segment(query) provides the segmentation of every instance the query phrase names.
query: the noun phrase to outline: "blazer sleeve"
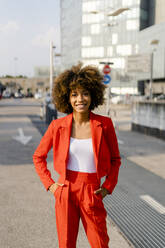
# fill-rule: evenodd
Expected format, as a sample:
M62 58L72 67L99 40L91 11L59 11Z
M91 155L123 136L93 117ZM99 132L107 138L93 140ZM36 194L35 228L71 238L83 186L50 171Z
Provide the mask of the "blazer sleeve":
M33 160L37 174L39 175L41 181L46 189L47 191L53 183L55 183L53 179L51 178L51 174L47 167L47 163L46 158L47 160L47 155L49 151L52 147L53 141L53 129L54 121L52 121L44 135L41 140L40 143L35 151L33 156Z
M102 186L108 190L110 194L112 193L118 181L119 169L121 164L121 160L119 151L117 139L114 127L111 119L108 119L109 122L108 125L106 137L107 137L107 142L109 146L111 157L111 168L107 176L106 177L105 181Z

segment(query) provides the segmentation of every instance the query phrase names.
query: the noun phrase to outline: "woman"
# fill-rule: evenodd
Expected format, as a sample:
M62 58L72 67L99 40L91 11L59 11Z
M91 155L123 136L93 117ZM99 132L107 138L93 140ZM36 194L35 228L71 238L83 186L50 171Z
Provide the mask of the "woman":
M59 248L75 248L80 218L81 218L87 237L92 248L108 248L109 239L106 226L106 211L102 201L105 196L112 193L117 183L118 175L120 164L120 158L117 140L112 122L110 118L94 114L91 110L104 103L104 93L105 87L102 82L103 78L98 69L93 66L83 67L79 64L65 71L56 78L53 90L53 101L56 106L57 110L69 114L62 118L52 121L34 154L33 158L36 170L40 178L46 189L50 191L55 196L56 200L55 210L56 214L56 221L59 243ZM60 175L58 182L54 182L48 169L46 160L47 154L53 146L53 150L54 168ZM104 183L100 185L101 178L106 176Z

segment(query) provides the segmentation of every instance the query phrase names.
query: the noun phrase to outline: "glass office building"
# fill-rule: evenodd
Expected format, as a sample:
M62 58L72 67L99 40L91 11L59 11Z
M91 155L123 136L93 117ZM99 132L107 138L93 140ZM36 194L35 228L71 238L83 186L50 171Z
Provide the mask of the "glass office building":
M165 11L164 13L165 5L165 0L152 0L148 1L146 0L142 0L140 8L140 29L138 42L139 44L139 52L142 54L152 54L152 93L154 97L164 93L165 96L165 34L164 36L165 30ZM140 79L138 83L138 90L143 94L148 95L150 94L150 90L151 70L149 73L145 73L140 75Z
M111 74L112 79L111 84L111 91L118 93L137 93L137 87L136 78L127 74L126 67L126 60L127 56L136 54L139 52L138 39L138 34L140 27L140 0L78 0L61 0L61 42L62 64L63 68L67 68L81 60L84 64L93 64L97 65L102 69L100 62L113 62ZM128 8L129 9L124 11L124 8Z

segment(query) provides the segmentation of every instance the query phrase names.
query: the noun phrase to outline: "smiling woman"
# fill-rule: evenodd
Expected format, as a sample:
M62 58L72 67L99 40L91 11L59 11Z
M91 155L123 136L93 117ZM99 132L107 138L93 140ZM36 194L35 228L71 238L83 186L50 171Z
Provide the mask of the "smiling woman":
M92 248L108 248L109 238L107 233L106 220L106 211L102 200L107 195L112 193L117 183L120 164L120 157L116 135L111 119L104 116L94 114L91 110L104 103L104 93L105 87L102 81L103 77L97 68L93 66L87 66L83 67L79 64L65 71L56 78L53 90L53 100L58 110L69 114L62 118L52 121L34 154L33 158L36 170L46 189L50 191L55 196L56 200L55 208L57 229L59 241L59 248L76 248L76 243L80 217ZM47 154L53 145L54 168L60 176L58 182L54 182L48 169L46 160ZM101 177L107 177L101 186Z

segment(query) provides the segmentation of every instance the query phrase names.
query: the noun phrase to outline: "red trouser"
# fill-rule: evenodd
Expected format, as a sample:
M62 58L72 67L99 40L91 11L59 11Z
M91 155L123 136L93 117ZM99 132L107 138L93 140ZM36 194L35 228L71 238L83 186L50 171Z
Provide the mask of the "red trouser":
M90 173L76 172L67 170L67 179L63 187L59 186L55 192L56 202L55 207L56 217L56 221L59 243L59 248L76 248L76 242L78 233L79 223L80 218L81 218L87 237L92 248L108 248L109 237L108 237L106 225L106 211L103 204L101 194L94 194L94 191L100 188L100 183L97 178L96 173Z

